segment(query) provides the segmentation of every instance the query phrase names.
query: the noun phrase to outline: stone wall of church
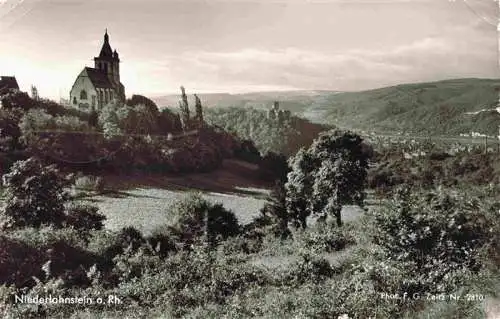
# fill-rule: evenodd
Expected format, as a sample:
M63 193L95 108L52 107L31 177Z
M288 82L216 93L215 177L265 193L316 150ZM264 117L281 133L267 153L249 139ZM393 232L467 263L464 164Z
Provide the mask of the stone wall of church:
M96 88L98 98L97 96L98 104L97 102L98 107L96 107L96 110L100 110L103 107L111 104L116 105L117 101L117 95L115 90L111 89Z
M89 78L80 76L77 79L70 93L70 103L72 107L78 108L84 111L90 111L93 107L97 109L98 103L98 94Z

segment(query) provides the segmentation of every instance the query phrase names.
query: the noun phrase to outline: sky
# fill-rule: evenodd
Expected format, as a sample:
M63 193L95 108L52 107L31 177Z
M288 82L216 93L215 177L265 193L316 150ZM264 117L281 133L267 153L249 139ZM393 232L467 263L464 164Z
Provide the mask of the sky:
M0 75L16 75L22 90L29 91L31 84L36 85L41 96L57 99L67 97L76 77L85 66L91 66L102 45L104 30L108 29L111 47L119 52L121 60L121 79L127 94L141 94L152 96L178 92L181 85L193 93L223 92L234 93L283 90L325 90L348 91L369 89L397 84L467 77L498 78L498 4L492 0L376 0L79 0L0 0Z

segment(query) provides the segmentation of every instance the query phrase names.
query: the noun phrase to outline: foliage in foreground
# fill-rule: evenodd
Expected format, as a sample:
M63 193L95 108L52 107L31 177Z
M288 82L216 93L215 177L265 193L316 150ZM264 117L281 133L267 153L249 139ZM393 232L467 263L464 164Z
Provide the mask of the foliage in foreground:
M445 292L449 284L457 273L468 272L476 273L483 268L482 255L484 249L493 242L499 229L498 224L495 220L495 206L481 201L477 198L471 198L441 189L436 191L421 193L412 193L407 189L400 189L393 200L385 207L375 212L373 237L375 243L381 247L390 262L395 263L400 267L405 267L405 271L414 275L400 288L409 293L418 292L441 293Z
M173 203L169 210L171 221L169 226L157 228L154 234L158 235L162 234L172 236L178 243L182 243L184 247L189 247L193 244L205 240L210 246L214 246L219 242L240 233L240 226L236 217L233 212L227 210L219 203L213 204L204 199L198 194L190 194L190 195Z
M307 224L307 218L311 215L317 215L324 219L330 216L336 218L337 225L342 226L341 209L343 205L352 204L363 205L365 195L364 190L367 175L368 161L370 154L369 149L360 136L351 132L335 131L321 134L308 149L301 149L290 161L291 171L288 175L288 180L285 185L286 193L286 205L288 213L292 221L305 228Z
M375 315L385 318L425 317L425 306L428 314L473 316L479 312L480 303L471 301L444 307L422 300L397 301L382 297L382 293L417 294L455 293L463 298L467 293L477 291L466 283L481 279L491 281L495 254L498 250L500 228L495 214L500 206L441 190L428 193L402 193L386 206L364 220L368 225L335 227L327 223L308 228L285 240L274 238L274 248L290 251L290 256L299 256L284 268L266 268L253 262L254 258L264 257L266 243L259 243L258 230L242 230L233 214L220 205L208 203L198 196L191 196L172 205L166 213L172 214L173 223L148 238L132 227L116 233L103 230L91 230L96 224L92 209L81 214L74 210L85 226L83 232L66 222L62 228L23 228L6 231L0 238L0 286L0 303L6 317L38 318L43 317L65 318L87 316L148 318L158 316L203 318L212 317L292 317L337 318L343 314L353 318L365 318ZM11 299L14 293L32 296L45 295L119 297L121 305L36 305L14 304ZM32 163L18 163L20 173L14 185L33 185L33 176L45 176L43 170L52 170ZM337 252L353 242L354 238L360 245L343 258L333 260L323 253ZM373 242L358 242L368 231ZM35 193L30 196L43 196L43 189L32 188L42 194ZM283 198L276 203L275 210L283 206Z
M3 176L3 182L6 189L6 204L0 213L0 220L2 228L39 227L45 225L59 228L65 226L83 230L102 229L105 217L97 212L97 208L92 206L72 205L68 207L69 196L65 189L70 184L70 180L62 175L54 166L44 166L37 158L31 158L25 161L18 161L11 167L11 171Z

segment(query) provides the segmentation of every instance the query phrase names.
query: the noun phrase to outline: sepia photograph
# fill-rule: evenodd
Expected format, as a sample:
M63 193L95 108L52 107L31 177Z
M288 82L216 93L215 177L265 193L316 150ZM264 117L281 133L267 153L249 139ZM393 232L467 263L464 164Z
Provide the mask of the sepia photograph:
M500 319L500 2L496 0L0 0L0 319L242 318L299 319Z

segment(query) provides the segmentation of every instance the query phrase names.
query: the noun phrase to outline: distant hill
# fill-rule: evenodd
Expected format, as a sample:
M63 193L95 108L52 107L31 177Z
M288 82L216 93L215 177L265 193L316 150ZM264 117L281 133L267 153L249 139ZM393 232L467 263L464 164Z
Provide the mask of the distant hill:
M480 79L459 79L427 83L408 84L360 92L346 92L321 97L323 102L312 105L304 111L302 115L313 121L332 124L342 127L381 132L405 132L415 134L457 135L473 131L491 135L497 135L500 122L500 114L496 110L500 85L500 80Z
M386 133L401 132L426 135L457 135L473 131L498 136L498 125L500 125L500 114L496 110L500 85L500 79L456 79L425 83L406 84L371 90L355 92L314 91L265 92L241 94L200 94L203 104L208 107L236 107L262 109L269 109L274 101L280 101L280 108L289 110L296 115L317 123L334 125L338 127ZM178 96L172 95L154 99L161 106L177 106Z
M278 91L276 92L256 92L240 94L219 93L199 94L198 95L202 101L204 106L210 108L219 108L238 107L260 109L268 109L273 105L274 101L280 101L280 109L289 110L295 113L300 113L305 109L316 103L319 96L336 94L334 91ZM152 98L160 108L167 107L177 109L180 95L166 95ZM188 100L190 105L194 105L195 102L193 94L188 94Z

